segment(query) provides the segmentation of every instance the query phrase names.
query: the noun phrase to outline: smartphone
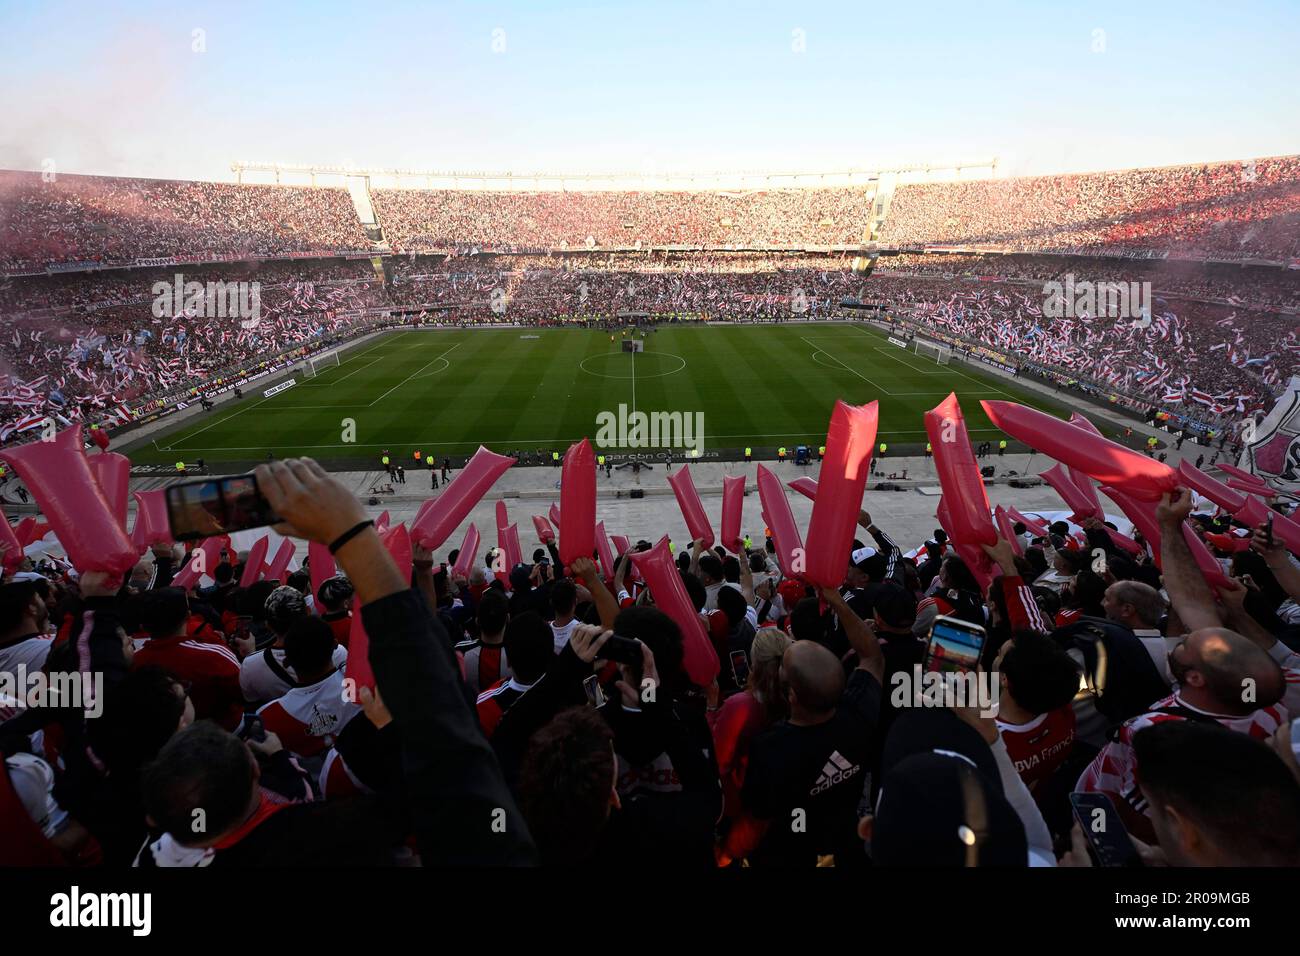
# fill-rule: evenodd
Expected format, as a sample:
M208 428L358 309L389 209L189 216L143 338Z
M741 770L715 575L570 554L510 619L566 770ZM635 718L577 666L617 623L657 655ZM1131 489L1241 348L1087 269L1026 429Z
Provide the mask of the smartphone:
M237 736L247 740L252 740L260 743L266 741L266 732L261 718L254 714L246 714L242 725Z
M1073 792L1070 797L1073 812L1088 843L1090 853L1096 865L1102 867L1141 867L1142 863L1116 808L1108 796L1102 793Z
M171 535L177 541L192 540L275 524L281 520L259 491L255 474L179 483L166 487L166 499Z
M749 675L749 665L746 652L742 650L737 650L730 653L731 668L736 686L740 688L746 687Z
M987 637L986 629L957 618L940 615L934 621L928 641L924 665L926 672L950 672L964 674L976 669Z
M587 677L583 683L584 690L590 704L595 708L600 708L607 701L600 685L598 676L593 674Z
M597 653L599 659L610 661L622 664L639 665L643 662L643 654L640 641L614 634L606 640Z

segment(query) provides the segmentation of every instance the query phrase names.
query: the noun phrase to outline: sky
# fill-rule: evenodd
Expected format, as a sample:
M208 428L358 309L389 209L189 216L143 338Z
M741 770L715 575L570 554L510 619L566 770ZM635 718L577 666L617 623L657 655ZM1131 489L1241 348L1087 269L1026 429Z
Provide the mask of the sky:
M230 181L232 160L460 170L599 172L823 171L998 157L1000 176L1066 172L1300 154L1300 1L1282 2L981 2L871 3L751 2L423 2L84 2L0 0L0 168Z

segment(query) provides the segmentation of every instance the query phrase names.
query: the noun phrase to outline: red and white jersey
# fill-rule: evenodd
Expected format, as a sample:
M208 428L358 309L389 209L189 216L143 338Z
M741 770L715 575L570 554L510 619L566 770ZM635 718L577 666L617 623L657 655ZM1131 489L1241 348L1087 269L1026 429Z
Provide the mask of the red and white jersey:
M277 735L288 750L303 757L313 757L332 747L336 736L350 720L362 712L361 705L345 698L344 679L342 672L335 670L327 677L311 685L293 688L278 699L262 707L257 712L266 730Z
M132 663L133 670L152 665L168 670L182 680L189 682L189 694L198 719L212 719L231 731L237 726L244 709L244 698L240 685L240 667L237 657L225 644L184 638L148 639L135 653Z
M1135 734L1148 727L1167 721L1190 719L1177 713L1160 713L1161 710L1182 709L1214 720L1226 728L1248 735L1257 740L1267 740L1288 718L1286 707L1280 704L1258 709L1245 716L1236 716L1212 714L1191 706L1176 693L1153 704L1147 712L1131 719L1120 727L1116 738L1108 743L1081 775L1076 786L1077 791L1106 793L1112 797L1125 822L1139 839L1150 840L1155 836L1148 819L1148 807L1137 785L1137 763L1132 741Z
M239 683L245 699L255 707L277 699L295 686L284 679L265 661L265 650L259 650L245 658L240 666ZM285 662L285 650L278 648L271 648L271 655L280 668L291 677L297 679L292 670ZM333 653L333 663L340 672L346 667L348 649L337 645Z
M1039 715L1027 723L1017 724L996 720L997 725L1013 765L1025 785L1031 789L1055 772L1068 757L1073 747L1076 719L1072 705L1068 704L1060 708Z

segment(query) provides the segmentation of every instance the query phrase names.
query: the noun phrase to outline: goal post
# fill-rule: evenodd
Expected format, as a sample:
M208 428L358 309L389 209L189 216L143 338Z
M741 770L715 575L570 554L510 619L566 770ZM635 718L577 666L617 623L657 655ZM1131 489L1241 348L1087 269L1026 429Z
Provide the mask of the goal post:
M950 346L924 341L919 338L915 340L914 347L915 354L921 357L931 358L941 365L946 365L950 363L952 355L952 350Z
M340 365L339 353L336 351L320 356L308 360L305 373L305 377L309 378L314 377L319 374L324 369L331 367L336 367Z

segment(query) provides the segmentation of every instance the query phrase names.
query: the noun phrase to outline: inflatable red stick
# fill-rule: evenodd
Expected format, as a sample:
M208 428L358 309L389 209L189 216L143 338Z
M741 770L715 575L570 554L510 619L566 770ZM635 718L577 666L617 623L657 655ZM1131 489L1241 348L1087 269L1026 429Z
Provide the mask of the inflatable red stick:
M452 569L453 575L467 577L473 564L474 558L480 544L480 535L475 525L471 523L467 529L460 549Z
M266 571L266 579L279 581L282 585L286 583L289 575L288 566L296 551L296 546L293 540L285 537L281 542L277 551Z
M1236 513L1246 506L1247 497L1208 475L1186 460L1179 462L1178 471L1181 481L1194 491L1230 513Z
M603 577L608 580L613 578L614 570L614 557L609 539L603 521L598 521L595 530L597 548Z
M716 652L692 603L668 548L668 540L665 535L651 550L634 553L631 560L649 587L655 606L674 621L682 632L683 667L691 682L700 687L708 687L720 671Z
M261 579L264 569L265 559L269 546L269 536L262 536L252 547L248 553L241 576L239 586L246 589Z
M744 475L724 476L723 482L722 511L720 529L721 543L727 550L737 554L742 550L741 527L746 479Z
M942 501L952 525L945 527L959 553L977 577L986 587L997 571L980 546L996 544L997 536L991 517L992 512L955 392L933 409L925 413L924 421L943 495Z
M382 535L389 527L391 523L390 511L386 510L375 521L375 528L376 534Z
M668 481L673 491L691 537L692 541L703 539L705 549L711 549L715 540L713 531L690 473L689 466L684 465L677 473L668 476Z
M1014 508L1008 508L1007 513L1014 521L1023 523L1031 534L1035 537L1045 537L1049 532L1049 528L1047 522L1026 516Z
M877 433L878 403L874 401L861 406L851 406L837 399L830 421L826 438L826 451L820 466L817 488L807 534L807 581L820 588L837 588L843 581L860 513L873 449Z
M595 547L596 480L594 454L589 441L585 438L580 442L575 443L566 451L561 470L561 517L558 547L561 559L566 566L579 557L592 557Z
M815 502L817 493L818 481L808 476L802 476L786 483L788 487L805 497Z
M498 530L498 545L504 555L507 567L510 571L517 565L523 562L521 544L518 536L517 525L512 524Z
M369 660L368 648L369 643L360 612L358 608L352 615L348 645L348 658L345 670L345 677L353 682L355 688L368 687L374 690L375 680ZM388 528L380 539L394 560L404 580L410 581L412 569L412 547L410 535L404 523Z
M495 506L496 522L498 533L510 524L508 514L507 506L505 500L498 500Z
M336 574L337 568L335 561L327 545L312 541L308 545L308 558L312 592L316 613L323 613L323 609L319 602L319 593L321 585Z
M806 568L806 556L802 540L780 481L761 464L757 469L757 481L765 524L771 529L776 551L776 559L784 575L803 579Z
M1015 554L1020 557L1023 553L1023 540L1014 532L1013 521L1002 505L997 505L994 510L994 518L1000 535L1010 543Z
M1158 501L1162 494L1173 490L1178 485L1177 474L1168 466L1076 426L1072 427L1054 417L1013 402L985 400L980 402L991 421L1004 432L1053 458L1107 485L1119 488L1137 500Z
M125 530L127 522L131 462L125 456L114 453L101 453L87 457L87 463L120 525Z
M137 504L136 515L131 538L138 554L142 554L149 547L156 544L167 544L172 542L165 498L165 488L148 491L131 493Z
M552 526L557 529L560 527L561 523L560 519L561 517L560 511L556 504L552 503L549 508L548 513L549 520Z
M544 545L554 541L555 539L555 531L547 518L539 515L533 515L532 519L539 541Z
M627 553L632 549L628 538L621 535L610 535L615 550L615 558Z
M1060 463L1039 474L1056 491L1071 510L1070 520L1078 524L1088 517L1099 517L1101 513L1100 506L1095 507L1088 497L1073 481L1070 474ZM1079 474L1085 480L1089 480L1086 475Z
M115 576L129 571L136 563L138 555L113 507L105 496L89 467L83 446L81 425L77 425L58 433L51 441L39 441L1 452L0 459L12 466L32 493L72 564L80 572L103 571Z
M0 544L4 549L2 567L4 572L13 573L20 567L24 559L24 550L17 537L13 528L4 516L0 513Z
M221 554L223 550L229 551L231 544L229 536L221 535L203 539L200 545L191 551L183 568L172 580L170 586L187 590L193 587L205 576L211 577L221 560Z
M438 549L505 471L515 463L516 459L496 454L481 446L477 452L440 494L417 518L410 531L412 540L428 550Z
M1112 498L1149 544L1157 565L1161 567L1160 529L1156 514L1156 503L1137 500L1119 489L1103 486L1102 491ZM1213 588L1225 587L1227 582L1218 563L1205 545L1184 521L1181 531L1184 538L1205 580Z

